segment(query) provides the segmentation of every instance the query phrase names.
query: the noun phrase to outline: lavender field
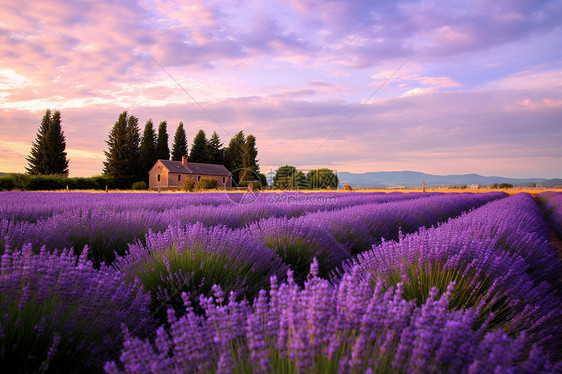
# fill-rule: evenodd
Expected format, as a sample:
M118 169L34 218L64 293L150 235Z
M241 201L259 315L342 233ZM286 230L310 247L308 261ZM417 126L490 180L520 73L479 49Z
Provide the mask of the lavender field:
M535 199L525 192L510 196L502 192L479 193L265 193L254 195L216 193L196 194L58 193L0 192L0 368L9 373L53 372L168 373L562 373L562 265L557 249L550 244L553 233L562 234L562 193L542 193Z

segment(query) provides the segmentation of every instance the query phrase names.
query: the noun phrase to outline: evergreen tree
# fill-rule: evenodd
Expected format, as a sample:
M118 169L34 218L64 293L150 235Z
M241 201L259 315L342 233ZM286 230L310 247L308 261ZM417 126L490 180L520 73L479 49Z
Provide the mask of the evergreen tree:
M168 144L167 121L162 121L159 126L157 143L156 147L156 151L158 159L169 160L170 158L170 152Z
M244 167L244 152L246 140L242 130L231 139L228 146L225 150L225 165L228 170L232 173L233 183L235 185L239 185L240 179L240 173Z
M47 109L43 117L34 142L32 142L32 148L29 155L26 159L30 165L26 169L27 173L33 175L46 174L46 157L47 153L46 149L47 135L51 118L51 113L50 109Z
M149 119L146 124L144 130L142 139L140 144L139 155L139 162L142 170L143 176L142 180L148 183L148 173L154 165L158 159L156 152L156 133L151 119Z
M143 174L141 166L139 162L140 154L140 130L138 124L138 118L132 115L128 117L127 126L127 158L129 161L127 164L126 175L130 176L131 183L137 181L144 180L145 175Z
M141 178L139 163L139 146L140 138L137 118L133 116L129 116L127 112L123 111L115 123L109 135L108 143L108 151L104 151L106 158L103 171L104 175L118 179L122 185L128 187L133 182Z
M27 158L29 165L26 169L29 174L61 174L68 175L68 166L67 153L65 152L66 144L64 133L61 126L61 115L59 111L52 113L48 108L44 115L35 140L32 144L32 148L30 154Z
M189 157L189 162L204 163L209 163L208 144L204 130L200 129L194 138Z
M246 140L243 146L244 151L242 161L243 159L243 169L239 177L240 181L239 182L240 185L245 186L252 182L256 185L260 183L259 174L259 167L257 164L257 157L256 138L251 134L246 137Z
M208 149L209 163L213 164L224 165L224 151L223 146L218 135L215 130L212 135L208 142Z
M182 122L180 122L178 127L175 133L174 140L172 147L172 151L171 158L174 161L182 161L182 156L188 156L188 149L186 133Z

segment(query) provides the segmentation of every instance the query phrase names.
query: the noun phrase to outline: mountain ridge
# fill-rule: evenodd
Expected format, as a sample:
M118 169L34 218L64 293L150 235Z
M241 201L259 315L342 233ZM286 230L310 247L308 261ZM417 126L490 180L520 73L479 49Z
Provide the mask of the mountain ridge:
M545 178L515 178L495 176L483 176L475 173L454 175L436 175L413 171L386 171L382 172L371 172L361 173L339 172L337 174L339 179L340 185L348 184L352 187L357 188L398 187L421 187L424 180L426 187L441 187L471 185L484 185L489 186L495 184L508 183L517 186L529 186L534 183L538 187L542 186L547 187L562 186L562 179L556 178L551 179Z

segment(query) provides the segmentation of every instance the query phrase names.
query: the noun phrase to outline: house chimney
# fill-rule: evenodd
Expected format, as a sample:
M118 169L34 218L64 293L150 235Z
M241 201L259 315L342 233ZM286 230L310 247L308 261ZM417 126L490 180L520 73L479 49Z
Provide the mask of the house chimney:
M187 156L182 156L182 163L183 165L187 165Z

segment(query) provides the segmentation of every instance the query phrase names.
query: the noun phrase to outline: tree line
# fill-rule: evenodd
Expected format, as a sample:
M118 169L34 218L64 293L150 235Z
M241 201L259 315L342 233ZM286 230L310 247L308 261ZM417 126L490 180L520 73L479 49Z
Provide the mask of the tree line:
M339 184L339 178L333 171L327 168L314 169L309 171L305 174L294 166L290 165L285 165L277 169L273 179L273 186L279 189L337 189Z
M130 188L136 182L148 182L148 172L159 159L165 160L182 161L182 156L187 156L189 162L223 165L231 172L234 186L247 186L250 182L257 186L267 186L266 176L260 171L256 138L253 134L246 135L241 130L230 139L228 146L224 146L216 130L208 139L204 130L198 130L189 148L184 123L179 123L174 136L171 151L168 145L169 139L166 121L160 122L157 131L151 118L147 121L141 137L138 118L125 111L119 115L108 136L102 176L89 178L66 178L69 172L65 136L62 130L60 111L47 109L43 117L28 157L27 174L38 176L55 175L59 177L49 179L41 178L37 179L21 178L3 182L8 187L17 185L33 189L41 189L41 186L50 187L61 186L64 178L70 188L103 188L107 186L114 188ZM331 169L317 169L309 171L306 175L291 165L285 165L278 169L273 179L274 187L281 189L308 188L329 188L336 189L339 183L338 178Z
M119 115L108 136L107 144L108 148L104 151L105 159L102 173L105 180L113 179L112 185L121 188L130 188L133 183L141 181L148 182L148 172L159 159L165 160L182 161L182 156L187 156L188 162L218 164L223 165L232 173L234 185L246 186L251 182L259 182L263 186L266 182L265 175L260 173L257 144L255 136L251 134L246 136L243 131L236 133L230 140L229 144L225 147L216 131L208 139L204 130L200 129L194 137L189 149L184 123L180 122L174 136L171 152L168 143L167 121L160 122L157 132L151 118L146 123L141 137L138 118L125 111ZM61 111L47 109L43 117L27 160L26 173L32 175L54 175L69 176L65 136L61 126Z
M216 164L223 165L231 172L234 184L243 186L251 182L259 182L260 174L256 137L251 134L245 136L242 130L232 137L226 148L215 130L208 140L205 131L201 129L197 132L189 149L184 124L180 122L174 136L171 153L168 144L167 121L162 121L159 125L157 134L151 118L146 122L142 137L139 130L138 118L124 111L120 114L111 131L107 140L108 150L104 151L105 157L103 174L112 177L127 181L131 183L138 181L148 182L148 173L158 159L165 160L182 161L182 157L186 156L189 162Z

